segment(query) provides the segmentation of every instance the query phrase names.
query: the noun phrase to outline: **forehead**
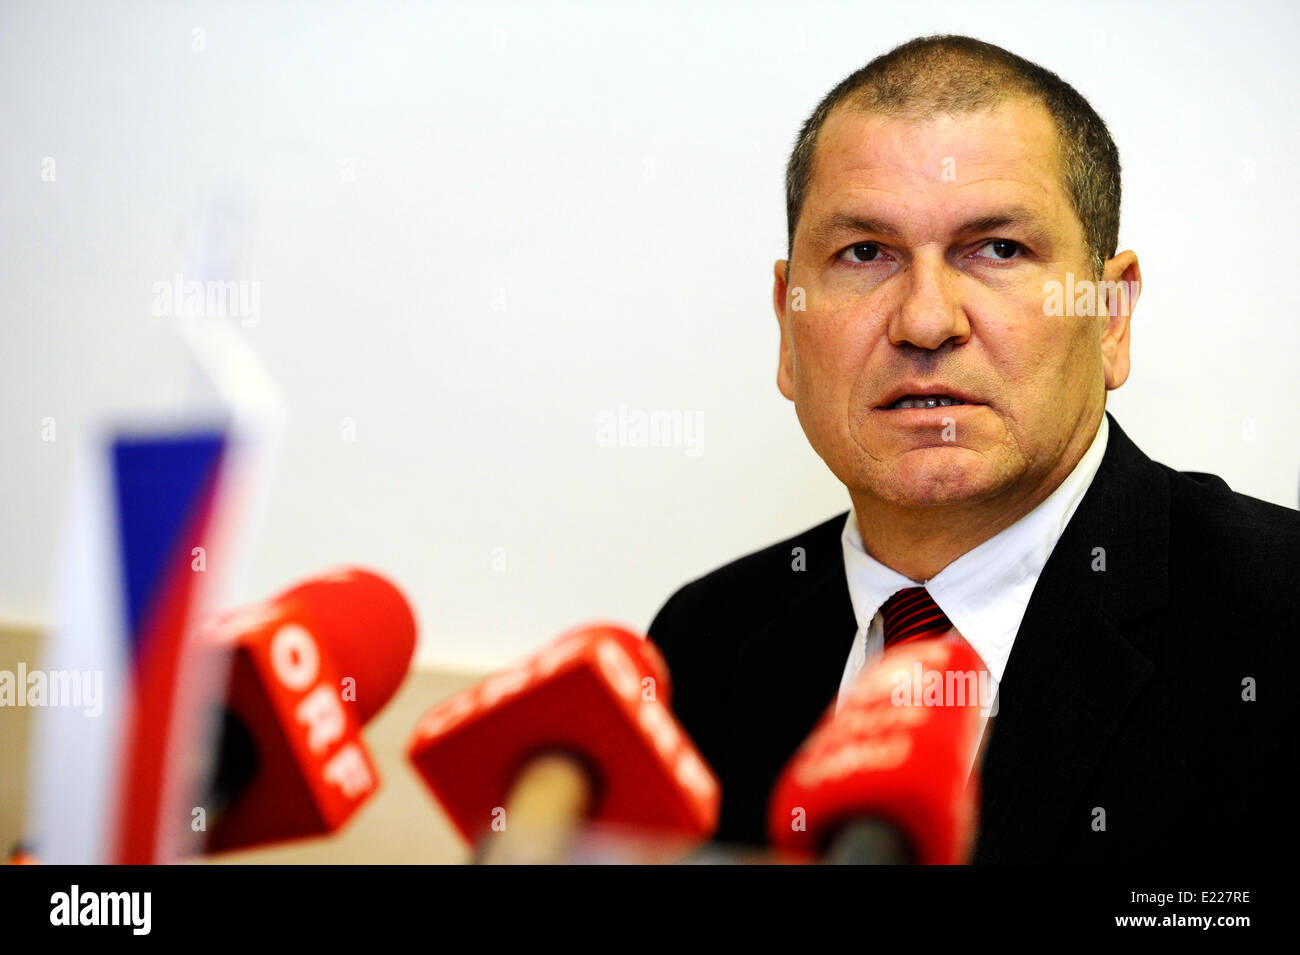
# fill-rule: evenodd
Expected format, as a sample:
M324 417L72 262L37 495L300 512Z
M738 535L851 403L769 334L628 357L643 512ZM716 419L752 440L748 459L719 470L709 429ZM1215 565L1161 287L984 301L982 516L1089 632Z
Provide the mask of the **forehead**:
M896 214L933 224L1010 205L1030 210L1045 222L1057 222L1064 228L1074 215L1063 185L1059 138L1049 112L1036 101L1011 98L990 108L955 115L941 114L932 117L886 116L841 106L828 116L817 142L811 179L800 224L814 230L837 214Z

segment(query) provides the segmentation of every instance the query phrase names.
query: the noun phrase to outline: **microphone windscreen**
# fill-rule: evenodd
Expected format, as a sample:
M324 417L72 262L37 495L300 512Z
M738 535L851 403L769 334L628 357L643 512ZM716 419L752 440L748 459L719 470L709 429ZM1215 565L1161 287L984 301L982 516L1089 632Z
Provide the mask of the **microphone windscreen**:
M978 811L978 776L972 769L991 695L988 675L978 655L963 639L921 639L891 649L863 672L835 713L833 706L780 775L769 808L769 837L778 847L810 854L821 853L845 827L861 820L879 820L894 828L906 844L909 857L920 864L957 864L969 859Z
M224 709L217 716L221 730L216 762L206 777L205 809L213 813L207 840L208 851L220 851L331 831L340 827L375 790L380 783L360 728L384 706L404 679L415 645L415 619L402 593L384 578L361 568L341 568L304 581L270 600L213 617L204 624L212 654L232 656Z
M274 601L294 604L298 611L291 615L309 629L328 654L341 678L355 678L357 716L363 725L383 707L402 682L410 666L416 643L416 622L409 603L395 585L379 575L360 568L348 567L321 574L284 592Z
M408 756L447 815L468 842L474 844L503 826L501 813L519 773L537 757L558 751L586 768L592 791L588 822L605 827L625 827L632 832L655 832L694 841L708 837L716 828L720 794L715 777L668 707L668 671L658 650L643 637L613 624L594 623L565 632L526 660L438 703L423 715L408 745Z

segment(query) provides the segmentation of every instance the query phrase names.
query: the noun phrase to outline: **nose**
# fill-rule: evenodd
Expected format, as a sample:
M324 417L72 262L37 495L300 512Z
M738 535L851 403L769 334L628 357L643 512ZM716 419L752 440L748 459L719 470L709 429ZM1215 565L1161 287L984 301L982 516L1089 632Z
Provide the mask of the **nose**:
M891 318L888 331L891 343L896 345L909 344L928 350L935 350L951 340L956 344L964 343L970 335L969 323L957 295L955 276L942 257L917 256L906 270L902 287L902 300Z

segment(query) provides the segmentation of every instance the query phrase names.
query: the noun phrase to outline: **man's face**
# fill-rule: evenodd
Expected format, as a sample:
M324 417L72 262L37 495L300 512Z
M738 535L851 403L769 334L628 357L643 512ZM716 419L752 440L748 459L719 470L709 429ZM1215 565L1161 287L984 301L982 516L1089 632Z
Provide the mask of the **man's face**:
M809 442L850 491L901 508L1023 502L1062 480L1089 442L1104 407L1105 389L1120 386L1128 373L1128 318L1098 316L1045 315L1045 282L1093 281L1080 224L1063 188L1055 127L1043 106L1016 98L985 111L921 120L865 115L842 107L829 116L818 141L813 178L796 230L788 289L782 261L777 263L774 303L782 327L778 387L793 401ZM902 395L952 396L963 404L928 408L890 407ZM1136 258L1127 252L1107 263L1105 279L1137 279Z

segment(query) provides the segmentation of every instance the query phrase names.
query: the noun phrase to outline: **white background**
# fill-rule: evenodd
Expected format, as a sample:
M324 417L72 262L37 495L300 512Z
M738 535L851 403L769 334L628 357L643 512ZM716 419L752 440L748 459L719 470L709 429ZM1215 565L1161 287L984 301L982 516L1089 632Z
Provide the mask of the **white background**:
M919 33L968 32L1039 62L1077 86L1109 124L1125 165L1121 244L1140 253L1145 287L1133 324L1133 376L1109 407L1147 454L1175 468L1220 473L1236 490L1295 507L1300 460L1300 418L1295 389L1300 330L1289 288L1296 275L1296 8L1288 3L1044 5L1001 1L993 4L521 4L13 4L0 8L0 402L0 616L48 620L54 552L77 438L105 410L157 408L179 393L185 368L166 319L152 315L152 285L192 268L203 235L235 277L260 283L260 322L244 332L286 395L290 423L242 597L257 598L337 561L370 564L398 580L417 605L424 661L446 667L496 667L577 622L598 615L644 629L665 598L687 579L847 508L847 494L811 450L774 382L778 329L770 306L772 261L785 255L783 171L797 128L831 86L876 55ZM597 415L620 405L700 415L701 455L678 448L607 448L596 443ZM57 441L40 440L45 417L56 419ZM56 181L40 178L46 156L56 160ZM342 441L342 419L355 420L356 441Z

